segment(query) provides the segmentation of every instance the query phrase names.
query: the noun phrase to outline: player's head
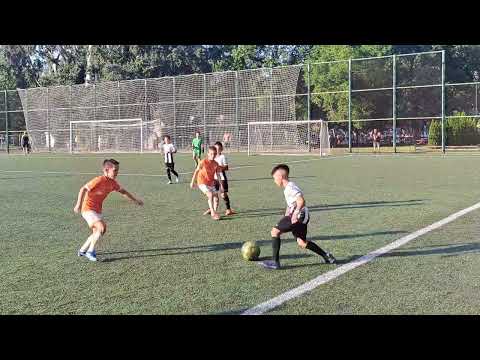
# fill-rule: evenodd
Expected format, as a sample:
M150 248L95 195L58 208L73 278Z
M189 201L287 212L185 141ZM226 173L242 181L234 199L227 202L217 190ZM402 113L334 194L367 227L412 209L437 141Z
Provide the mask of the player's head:
M271 172L272 178L273 176L274 181L277 186L282 186L285 180L289 181L288 180L289 174L289 167L285 164L279 164L274 167Z
M217 154L217 150L215 146L209 146L208 149L207 156L208 160L214 160Z
M171 139L169 135L165 135L164 138L164 142L167 144L169 144Z
M198 131L195 132L195 137L198 138L200 137L200 132Z
M218 155L222 153L223 149L223 145L220 141L216 141L214 145L217 151L217 153Z
M114 179L117 177L119 170L119 162L113 159L105 159L103 162L103 171L105 176L109 178Z

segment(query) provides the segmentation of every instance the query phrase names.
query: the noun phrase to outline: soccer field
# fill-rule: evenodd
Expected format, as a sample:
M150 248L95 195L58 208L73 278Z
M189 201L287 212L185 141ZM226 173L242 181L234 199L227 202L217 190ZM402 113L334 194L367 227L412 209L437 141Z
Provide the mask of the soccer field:
M402 237L479 202L480 156L472 154L360 155L321 158L312 156L248 156L234 153L227 155L232 169L229 173L231 205L239 214L215 222L202 214L208 204L198 189L190 190L189 183L194 166L189 154L177 154L175 167L181 174L181 184L167 185L162 154L58 155L36 154L29 157L18 155L0 156L1 214L0 224L2 263L0 270L0 314L238 314ZM268 314L480 314L480 301L478 297L480 211L476 210L403 246L274 309ZM261 246L261 258L271 255L270 230L284 212L285 204L282 189L275 186L270 175L271 167L281 161L290 165L292 179L304 192L307 205L310 209L309 239L332 252L339 261L339 265L327 265L313 253L299 248L290 234L284 235L280 254L283 269L278 271L267 271L254 262L244 262L239 251L246 240L256 240ZM109 156L120 161L119 183L146 202L144 207L138 207L113 192L103 204L108 228L99 257L104 260L93 264L75 254L90 232L86 224L73 210L79 188L93 177L100 174L101 161ZM220 210L225 210L222 200Z

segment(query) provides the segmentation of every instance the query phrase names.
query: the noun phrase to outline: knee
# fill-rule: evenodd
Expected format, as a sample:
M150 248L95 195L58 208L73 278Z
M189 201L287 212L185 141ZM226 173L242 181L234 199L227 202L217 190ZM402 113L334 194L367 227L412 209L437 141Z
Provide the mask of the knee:
M102 223L100 223L95 227L96 231L100 233L100 235L104 235L106 233L107 229L106 224Z
M222 199L225 199L226 194L225 193L221 193L221 195L220 195Z
M271 236L274 237L276 237L280 236L281 233L279 229L276 228L272 228L271 232Z
M299 238L297 238L297 243L299 246L300 247L303 249L305 249L307 245L307 241L303 240Z

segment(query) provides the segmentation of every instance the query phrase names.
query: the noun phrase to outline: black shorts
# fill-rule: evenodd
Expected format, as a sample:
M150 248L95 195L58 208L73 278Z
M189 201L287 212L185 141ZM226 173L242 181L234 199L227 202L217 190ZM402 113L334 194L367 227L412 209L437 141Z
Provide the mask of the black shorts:
M218 191L224 192L224 193L228 192L228 180L216 180L215 183L215 189Z
M165 163L165 167L169 169L174 170L174 165L176 164L172 163Z
M300 218L296 223L292 224L290 216L285 216L274 226L283 233L291 232L295 237L306 241L308 222L303 224L303 219Z
M22 146L24 148L29 148L29 143L23 143Z

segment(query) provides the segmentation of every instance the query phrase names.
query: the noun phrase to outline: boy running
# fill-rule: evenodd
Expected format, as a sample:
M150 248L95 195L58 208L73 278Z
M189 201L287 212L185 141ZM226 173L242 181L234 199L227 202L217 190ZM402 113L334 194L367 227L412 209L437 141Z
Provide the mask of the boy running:
M78 252L78 256L84 256L91 261L97 261L95 247L100 238L106 233L106 224L103 219L102 210L102 206L103 202L110 192L116 191L134 202L138 205L142 206L143 202L137 199L126 190L121 187L115 179L119 171L119 162L113 159L109 159L103 161L103 176L96 177L83 186L80 190L78 195L77 202L74 208L75 213L81 212L82 217L85 219L92 232Z
M173 159L173 154L177 152L177 151L175 147L170 141L171 139L169 135L165 135L164 138L164 144L162 147L164 153L165 163L167 174L169 180L167 184L172 184L171 177L171 173L173 173L176 177L176 181L178 184L179 180L179 176L177 172L175 171L174 167L175 165Z
M200 190L207 196L209 208L203 215L211 214L212 219L219 221L220 217L217 212L219 199L218 198L218 192L215 187L215 174L219 174L222 170L222 167L215 161L216 153L216 148L213 146L209 146L207 154L207 158L200 161L193 174L190 186L193 190L196 181Z
M279 257L280 245L280 235L291 231L296 239L298 244L301 248L310 250L323 257L324 261L329 264L334 264L336 260L331 253L326 252L317 245L311 241L306 240L307 231L307 227L309 220L309 213L308 209L305 205L305 201L303 193L297 185L289 180L289 167L283 163L273 168L271 174L276 185L280 187L284 188L284 194L287 205L285 215L271 231L273 256L271 260L261 262L261 265L268 269L280 269Z
M195 166L198 166L199 162L201 159L201 155L203 152L203 141L200 137L200 133L198 131L195 133L195 137L192 141L193 160L195 161Z

